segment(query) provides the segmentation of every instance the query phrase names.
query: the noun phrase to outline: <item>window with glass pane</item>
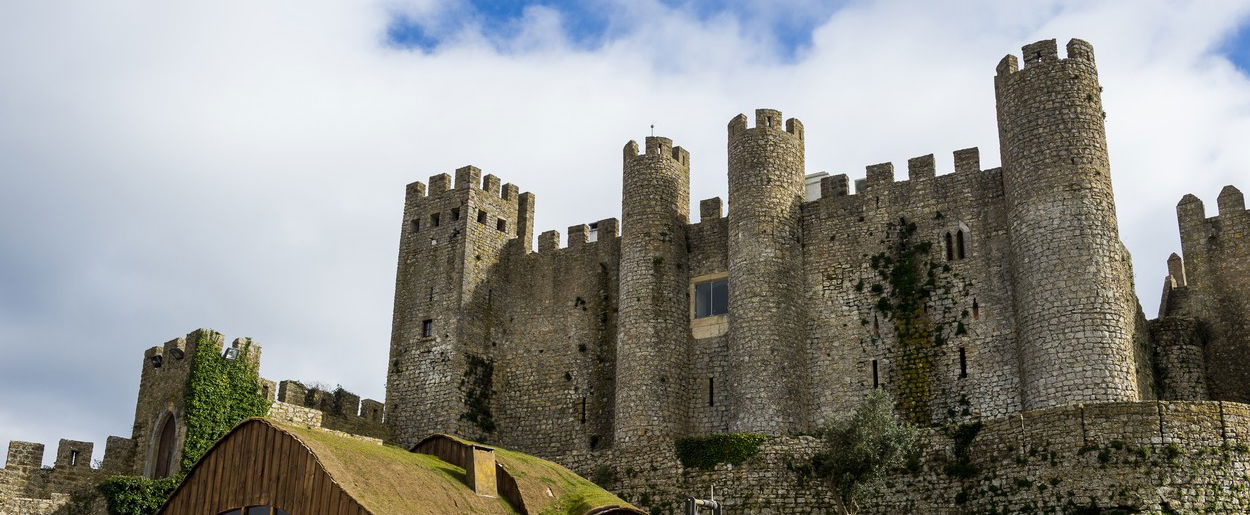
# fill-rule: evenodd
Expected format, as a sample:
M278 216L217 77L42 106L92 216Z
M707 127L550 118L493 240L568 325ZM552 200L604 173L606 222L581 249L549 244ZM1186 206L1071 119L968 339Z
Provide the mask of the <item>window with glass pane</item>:
M727 314L728 292L727 279L723 279L695 284L695 318L701 318L719 315Z

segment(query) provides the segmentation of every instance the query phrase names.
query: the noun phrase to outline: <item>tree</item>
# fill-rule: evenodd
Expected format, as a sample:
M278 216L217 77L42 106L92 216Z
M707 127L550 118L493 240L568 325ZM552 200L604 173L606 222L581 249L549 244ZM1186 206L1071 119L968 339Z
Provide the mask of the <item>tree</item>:
M836 494L840 513L853 514L859 511L858 496L865 487L877 484L890 472L903 466L907 458L915 451L918 429L901 418L896 410L893 398L883 390L877 389L868 394L849 417L832 422L820 432L829 449L812 457L814 473L828 482Z

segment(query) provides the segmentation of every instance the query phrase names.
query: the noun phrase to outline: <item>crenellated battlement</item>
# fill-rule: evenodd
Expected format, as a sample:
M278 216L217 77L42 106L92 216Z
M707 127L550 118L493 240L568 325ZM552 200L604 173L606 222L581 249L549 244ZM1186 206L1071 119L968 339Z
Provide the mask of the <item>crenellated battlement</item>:
M273 402L268 417L311 427L322 427L353 434L385 439L389 434L385 424L386 409L384 403L371 399L365 399L340 387L332 391L306 386L298 381L284 380L279 383L276 398L268 398Z
M458 197L463 196L462 192L468 190L480 190L491 194L504 201L515 203L520 200L519 187L511 183L501 184L501 178L492 174L482 174L480 169L472 165L468 165L455 170L453 187L453 176L446 173L437 174L429 177L428 184L418 181L408 184L406 188L406 195L411 199L422 199L439 197L449 193L455 193Z
M65 439L59 440L52 466L44 468L45 445L37 442L15 441L9 442L6 458L6 465L0 469L0 511L14 507L4 505L5 501L17 499L54 499L58 496L75 493L92 486L106 474L125 473L129 471L133 442L129 439L114 436L110 436L107 441L104 459L98 463L93 460L94 443Z
M1234 234L1243 234L1250 230L1250 214L1246 209L1244 196L1239 189L1231 185L1227 185L1221 191L1217 199L1218 215L1207 218L1204 203L1194 194L1186 194L1178 204L1176 209L1183 240L1187 236L1195 237L1216 238L1225 233Z
M619 220L614 217L587 224L568 226L566 245L561 246L561 233L557 230L551 230L545 231L538 236L538 254L547 255L564 250L594 245L602 242L616 240L619 236Z
M1093 46L1084 40L1073 38L1066 45L1067 59L1060 59L1058 55L1057 43L1055 39L1043 40L1022 46L1023 61L1026 70L1041 65L1069 61L1093 68L1094 64ZM1020 71L1018 58L1012 54L1008 54L998 63L996 71L998 77L1003 78Z
M649 136L644 139L645 151L640 154L638 144L633 140L628 141L623 150L623 156L626 163L640 157L661 158L671 159L688 168L690 164L690 153L681 146L673 146L671 138L653 136Z
M755 127L747 127L748 119L746 115L740 114L731 119L728 125L728 135L731 140L740 135L746 134L750 131L762 130L781 133L786 133L796 137L801 140L805 137L803 124L797 118L791 118L785 121L783 128L781 111L772 109L756 109L755 114Z
M943 194L946 190L941 187L953 181L963 181L988 170L981 170L979 150L976 146L954 151L954 172L937 175L935 156L931 154L907 159L907 180L897 180L893 162L886 162L865 166L866 178L862 180L857 191L851 192L849 177L844 173L820 178L820 198L860 197L859 193L870 192L877 195L886 194L896 188L912 188L918 183L931 180L936 181L934 194Z

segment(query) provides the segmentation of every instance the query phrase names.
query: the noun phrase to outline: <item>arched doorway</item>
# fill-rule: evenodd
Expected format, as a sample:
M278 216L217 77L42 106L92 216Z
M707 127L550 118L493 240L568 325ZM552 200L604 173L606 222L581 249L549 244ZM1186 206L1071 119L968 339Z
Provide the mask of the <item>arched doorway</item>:
M175 451L176 429L175 418L171 415L166 417L166 421L162 426L159 433L159 442L157 447L156 460L153 476L154 479L163 479L171 476L174 468L173 460Z

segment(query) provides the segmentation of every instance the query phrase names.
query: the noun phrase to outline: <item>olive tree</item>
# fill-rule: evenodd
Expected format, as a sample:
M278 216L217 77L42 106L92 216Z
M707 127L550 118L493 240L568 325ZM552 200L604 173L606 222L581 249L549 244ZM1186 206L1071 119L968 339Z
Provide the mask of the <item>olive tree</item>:
M853 514L859 511L858 495L867 487L879 483L888 473L903 466L908 458L915 452L918 430L915 426L902 419L896 410L893 398L882 389L870 392L848 417L834 421L821 430L821 434L828 448L813 458L813 473L829 483L837 496L836 500L840 513Z

